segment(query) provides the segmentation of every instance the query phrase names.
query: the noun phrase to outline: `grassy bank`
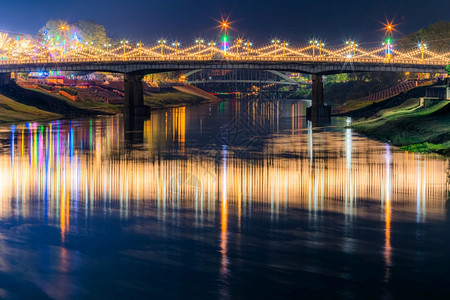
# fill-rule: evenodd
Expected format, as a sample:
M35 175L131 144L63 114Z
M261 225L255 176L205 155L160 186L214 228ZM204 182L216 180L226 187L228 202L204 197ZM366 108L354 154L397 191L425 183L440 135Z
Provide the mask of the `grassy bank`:
M30 107L34 110L38 110L58 115L66 118L84 116L89 116L103 114L113 114L119 111L114 106L104 103L85 101L74 101L55 93L51 93L37 89L24 88L18 85L14 81L9 84L0 87L0 95L9 99L19 104Z
M11 84L0 87L0 122L4 123L6 122L10 123L24 121L46 120L110 114L120 114L123 110L123 105L116 105L84 99L73 101L61 95L54 93L50 93L42 90L22 87L13 82ZM210 100L201 95L189 94L196 92L189 91L185 92L171 88L167 88L158 93L146 93L144 97L144 103L154 110L187 105L199 104Z
M58 119L63 117L62 115L45 111L37 108L19 103L5 96L0 94L0 122L5 123L9 123L26 121L33 120L43 120Z
M185 105L193 105L202 103L208 100L195 95L182 92L172 88L163 89L161 93L146 93L144 96L144 104L148 106L152 109L161 109L180 106Z
M356 110L349 113L353 118L358 118L352 125L357 131L373 138L399 146L405 150L415 152L434 152L444 154L450 154L450 101L437 100L429 101L424 105L419 105L419 98L402 97L405 99L399 99L399 97L394 97L368 106L363 109ZM418 89L408 94L416 94Z

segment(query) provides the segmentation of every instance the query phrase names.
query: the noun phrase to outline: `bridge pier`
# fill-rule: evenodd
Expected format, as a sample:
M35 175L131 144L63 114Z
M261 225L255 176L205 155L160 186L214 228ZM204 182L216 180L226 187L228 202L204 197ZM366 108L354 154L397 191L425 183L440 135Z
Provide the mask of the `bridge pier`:
M138 117L148 117L150 113L149 107L145 106L144 103L143 85L142 81L143 77L142 75L134 74L125 74L124 77L125 97L124 102L124 116L131 118Z
M323 89L323 84L322 75L312 74L312 106L308 107L306 113L307 119L313 122L313 124L319 124L330 119L331 115L331 107L324 104Z
M0 86L4 86L9 84L11 80L11 74L9 73L0 73Z

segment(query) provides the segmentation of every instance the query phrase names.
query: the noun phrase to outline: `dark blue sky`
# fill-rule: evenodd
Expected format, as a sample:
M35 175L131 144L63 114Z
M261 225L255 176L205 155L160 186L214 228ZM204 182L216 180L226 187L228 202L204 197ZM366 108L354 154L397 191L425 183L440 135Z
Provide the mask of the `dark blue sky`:
M450 0L393 0L389 1L381 0L312 0L308 1L298 0L266 0L236 1L200 0L196 1L176 0L141 1L135 0L81 0L77 1L45 0L24 0L18 1L0 0L2 9L0 9L0 30L24 33L36 33L48 19L62 19L70 21L85 19L105 25L108 35L114 38L126 38L151 42L162 36L171 40L176 39L188 42L200 35L210 39L218 35L214 19L219 19L221 13L225 15L230 14L233 26L239 33L249 36L251 40L264 42L276 36L294 42L302 42L315 35L331 43L340 42L346 38L352 38L362 41L380 41L384 33L377 31L382 25L377 21L385 21L385 17L391 18L395 17L400 32L405 34L441 20L449 21ZM402 35L396 32L397 37Z

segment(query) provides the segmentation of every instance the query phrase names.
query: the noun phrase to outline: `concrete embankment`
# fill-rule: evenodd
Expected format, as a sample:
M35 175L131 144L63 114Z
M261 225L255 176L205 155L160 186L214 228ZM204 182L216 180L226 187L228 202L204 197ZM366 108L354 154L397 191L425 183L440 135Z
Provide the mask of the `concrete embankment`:
M368 106L348 113L354 120L352 127L357 131L363 134L381 141L390 143L407 151L420 152L433 152L447 155L450 154L450 101L444 100L433 100L421 101L419 95L423 96L425 91L425 87L410 90L403 94Z

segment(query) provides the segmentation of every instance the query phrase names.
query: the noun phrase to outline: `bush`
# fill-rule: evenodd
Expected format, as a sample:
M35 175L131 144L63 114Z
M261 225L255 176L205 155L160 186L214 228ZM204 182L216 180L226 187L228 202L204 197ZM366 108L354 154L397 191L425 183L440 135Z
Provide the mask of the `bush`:
M72 96L76 96L78 93L78 91L74 89L66 87L62 87L60 90L65 92Z

